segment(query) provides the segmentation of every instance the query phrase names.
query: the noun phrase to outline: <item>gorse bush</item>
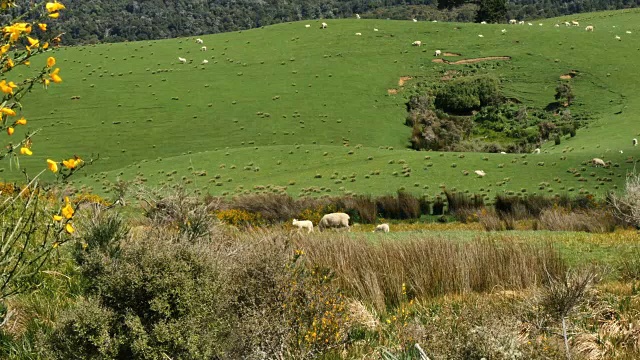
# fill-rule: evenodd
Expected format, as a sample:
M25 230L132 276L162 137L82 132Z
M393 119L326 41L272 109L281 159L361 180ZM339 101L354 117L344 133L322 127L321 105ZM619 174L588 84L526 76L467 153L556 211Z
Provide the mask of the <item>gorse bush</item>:
M436 107L445 111L456 114L466 114L473 110L477 110L484 106L491 105L496 105L502 101L502 96L499 87L499 81L489 76L478 76L474 77L463 77L455 79L449 82L436 93L434 104Z

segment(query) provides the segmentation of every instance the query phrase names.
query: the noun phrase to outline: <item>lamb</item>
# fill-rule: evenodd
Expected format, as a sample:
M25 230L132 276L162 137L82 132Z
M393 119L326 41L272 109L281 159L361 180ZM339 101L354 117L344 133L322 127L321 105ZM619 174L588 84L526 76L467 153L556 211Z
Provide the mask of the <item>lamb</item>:
M345 213L337 212L339 213L332 213L324 215L318 225L318 229L322 230L326 228L338 228L345 227L350 230L349 223L350 216Z
M187 60L185 58L179 57L178 58L179 62L183 64L186 64Z
M441 50L435 50L435 56L440 56L441 54Z
M477 177L483 177L487 174L482 170L476 170L473 172L479 176Z
M203 61L202 59L202 64L208 64L208 60L204 59Z
M310 233L313 232L313 224L311 221L307 220L301 220L293 219L292 225L298 227L298 230L305 229L307 229L309 234Z
M633 146L637 146L638 142L639 141L635 138L633 138L632 141Z
M518 21L514 19L510 19L512 20L509 20L509 24L516 24L517 22Z
M594 27L591 25L588 26L584 29L588 32L590 31L592 32L594 31Z
M203 44L203 40L199 38L197 38L196 41L196 43L201 44Z
M312 26L310 24L306 24L305 27L305 28L309 28Z
M537 149L534 149L533 153L535 154L539 154L541 153L541 149L539 148L535 148Z
M206 51L207 49L207 47L206 46L202 46L201 49L201 51Z
M377 225L374 231L372 232L383 232L388 233L390 230L389 225L386 223L382 223L384 224Z
M416 46L420 47L422 44L422 42L420 41L414 41L412 44L412 46Z
M321 24L321 29L326 29L328 27L327 23L323 22Z
M363 35L359 32L355 33L356 36L360 36Z
M600 166L605 167L608 165L601 159L599 158L593 158L592 160L592 164L596 167Z

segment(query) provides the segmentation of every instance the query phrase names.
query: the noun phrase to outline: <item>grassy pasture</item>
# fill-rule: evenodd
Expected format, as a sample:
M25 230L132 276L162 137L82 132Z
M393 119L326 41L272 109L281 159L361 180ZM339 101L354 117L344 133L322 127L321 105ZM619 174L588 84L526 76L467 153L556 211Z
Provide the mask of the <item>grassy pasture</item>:
M557 193L582 189L600 195L615 185L620 186L637 157L630 138L640 135L633 122L640 111L640 100L635 96L640 10L627 10L578 15L581 27L552 26L567 19L548 19L522 26L370 20L330 20L328 29L321 30L317 21L281 24L247 31L201 36L208 51L202 51L192 38L60 48L55 53L65 83L51 87L45 95L39 88L25 103L30 126L44 127L34 146L34 157L20 161L28 170L43 168L44 159L100 153L100 159L75 181L101 193L103 180L140 178L153 185L184 182L215 194L232 194L255 189L285 187L290 194L341 192L348 191L377 194L393 192L399 188L436 195L441 184L463 190L493 194L500 191ZM576 69L579 75L571 80L577 98L572 111L592 116L594 121L574 138L563 139L561 145L546 144L541 155L468 154L407 151L410 128L404 126L404 94L418 79L437 80L445 71L463 67L485 69L501 78L506 95L517 98L526 105L542 108L553 101L554 90L560 75ZM511 56L511 61L493 61L467 65L451 65L432 62L434 49L462 54L450 61L489 56ZM596 156L620 165L609 170L582 164ZM8 181L21 176L6 167L2 174ZM488 175L480 180L472 172L482 168ZM401 87L398 82L402 76L413 77ZM412 171L404 177L402 159ZM189 58L190 64L179 64L178 56ZM583 29L588 23L596 27L592 34ZM422 41L423 47L411 47L414 40ZM397 95L388 94L388 89L398 89ZM578 178L569 169L582 173Z

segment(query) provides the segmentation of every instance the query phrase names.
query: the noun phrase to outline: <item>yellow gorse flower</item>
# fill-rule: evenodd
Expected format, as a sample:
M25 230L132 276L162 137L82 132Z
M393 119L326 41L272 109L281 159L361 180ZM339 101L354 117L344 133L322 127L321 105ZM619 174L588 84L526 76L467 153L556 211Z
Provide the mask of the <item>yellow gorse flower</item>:
M53 218L54 221L62 221L63 217L59 215L54 215Z
M0 55L2 55L8 52L11 46L10 44L6 44L2 46L0 46Z
M51 72L50 76L52 81L56 83L61 83L62 81L62 79L58 74L60 70L61 69L57 68L52 72Z
M16 114L16 113L13 109L4 107L5 108L0 108L0 113L4 115L15 116Z
M56 1L52 2L48 2L45 7L49 13L54 13L59 11L65 9L65 6L61 3L59 3Z
M56 13L52 13L48 15L50 17L56 19L59 17L59 13L57 11Z
M47 67L51 68L52 67L56 64L56 61L54 57L48 57L47 60Z
M18 40L23 33L29 34L31 31L31 24L27 23L17 23L3 27L2 31L5 37L8 37L10 42L14 42Z
M38 46L39 44L39 40L37 39L32 38L28 36L26 37L31 47Z
M23 117L16 121L17 126L18 125L25 125L27 124L27 120Z
M58 172L58 164L54 160L48 159L47 158L47 163L48 169L55 173Z
M15 131L16 130L12 127L8 127L7 130L7 134L11 136Z
M62 162L65 167L69 169L73 169L77 167L81 162L83 160L79 159L72 158L68 160L65 160Z
M22 147L20 150L20 153L23 155L27 155L29 156L33 154L31 150L30 149L26 147Z
M67 219L69 219L73 216L74 212L74 210L71 205L68 197L65 197L65 203L66 203L65 207L62 208L61 212L63 216Z
M67 233L71 234L76 231L75 230L71 223L68 223L65 225L65 229Z
M0 80L0 91L1 91L6 94L13 94L13 89L18 87L17 86L17 85L11 81L7 83L6 80L2 80L1 82Z
M43 23L39 23L38 26L40 30L44 32L45 31L47 31L47 24Z
M5 65L7 69L10 69L14 67L14 63L12 59L10 58L8 58L6 63Z

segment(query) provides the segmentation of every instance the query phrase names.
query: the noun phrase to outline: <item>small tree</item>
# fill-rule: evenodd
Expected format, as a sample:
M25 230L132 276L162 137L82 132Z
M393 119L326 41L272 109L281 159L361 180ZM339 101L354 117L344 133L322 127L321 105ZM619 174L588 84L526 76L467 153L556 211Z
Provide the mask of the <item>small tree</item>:
M573 103L574 97L573 91L571 85L568 83L564 82L559 84L556 88L556 92L555 97L556 101L557 101L565 107L570 105Z
M485 21L489 23L498 23L503 22L506 18L507 9L507 5L505 0L479 0L478 2L479 8L476 17L476 22L480 22Z

